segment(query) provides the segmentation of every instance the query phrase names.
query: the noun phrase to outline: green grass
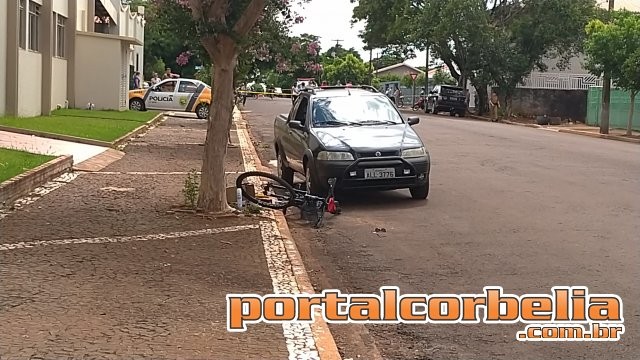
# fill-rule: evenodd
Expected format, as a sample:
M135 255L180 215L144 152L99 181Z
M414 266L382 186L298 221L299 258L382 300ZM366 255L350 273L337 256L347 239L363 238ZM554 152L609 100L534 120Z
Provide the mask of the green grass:
M49 117L17 118L0 118L0 125L17 128L64 135L68 135L83 138L111 142L139 127L141 123L136 121L107 119L84 117L58 116L51 116Z
M52 116L45 116L25 118L0 117L0 125L17 128L55 134L66 135L89 139L111 142L125 135L155 117L160 112L152 111L108 111L73 109L60 109L52 112Z
M140 122L146 122L154 118L160 112L156 111L134 111L128 110L124 111L110 110L94 110L72 109L60 109L52 111L52 116L62 116L79 117L98 118L105 119L124 120Z
M54 156L41 155L15 150L0 148L0 183L12 178L20 174L45 163L55 158Z

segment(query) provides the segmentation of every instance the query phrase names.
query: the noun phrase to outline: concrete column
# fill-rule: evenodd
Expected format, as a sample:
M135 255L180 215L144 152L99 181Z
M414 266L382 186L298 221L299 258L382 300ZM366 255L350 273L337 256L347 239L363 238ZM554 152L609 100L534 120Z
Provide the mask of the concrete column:
M40 43L41 45L40 49L42 57L42 76L41 99L41 111L42 115L50 115L51 111L52 81L53 52L55 35L56 34L55 27L56 21L52 9L52 0L43 0L41 16Z
M66 30L66 47L65 52L67 60L67 98L70 108L75 108L75 84L76 72L75 64L76 52L75 53L76 44L77 8L77 1L69 0L68 5L68 12L69 16L67 21Z
M7 1L7 47L6 52L7 56L6 65L6 114L10 116L18 116L18 70L19 48L19 35L20 31L19 24L19 5L17 0L15 1Z
M95 1L97 0L88 0L87 9L87 32L95 32Z

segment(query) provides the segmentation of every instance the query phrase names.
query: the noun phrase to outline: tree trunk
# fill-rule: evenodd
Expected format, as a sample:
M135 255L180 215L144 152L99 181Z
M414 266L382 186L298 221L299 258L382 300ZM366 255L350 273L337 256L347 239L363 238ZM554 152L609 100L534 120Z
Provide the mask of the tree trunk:
M207 135L205 145L198 205L203 211L216 213L230 211L231 207L227 204L226 192L225 159L228 143L228 136L231 126L234 106L233 99L233 90L234 72L237 61L238 48L235 42L230 36L218 35L214 38L204 39L203 43L213 62L213 69L214 81L212 90L213 95L208 122Z
M633 91L631 93L630 99L631 101L629 110L627 128L626 135L630 136L631 135L632 135L633 122L633 118L635 107L635 100L637 92Z
M488 107L488 95L487 88L486 84L476 84L474 86L476 90L475 106L476 114L481 115L486 114Z
M505 96L505 101L504 117L508 119L512 116L512 108L513 96L511 93L507 93Z

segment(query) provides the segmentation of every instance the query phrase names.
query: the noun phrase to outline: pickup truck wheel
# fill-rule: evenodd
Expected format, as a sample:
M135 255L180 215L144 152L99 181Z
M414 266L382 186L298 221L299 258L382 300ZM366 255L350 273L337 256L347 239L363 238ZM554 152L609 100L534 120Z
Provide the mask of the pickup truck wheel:
M431 113L434 115L438 114L437 105L436 101L434 100L432 104L432 108Z
M292 185L293 185L294 178L294 174L293 170L286 166L284 162L284 157L281 152L278 152L277 157L277 168L278 176L284 180L286 182Z
M312 195L323 196L325 195L326 189L319 185L310 167L305 167L305 183L307 191Z
M427 182L423 185L411 188L410 187L410 192L413 199L418 200L423 200L427 198L429 193L429 182L427 179Z

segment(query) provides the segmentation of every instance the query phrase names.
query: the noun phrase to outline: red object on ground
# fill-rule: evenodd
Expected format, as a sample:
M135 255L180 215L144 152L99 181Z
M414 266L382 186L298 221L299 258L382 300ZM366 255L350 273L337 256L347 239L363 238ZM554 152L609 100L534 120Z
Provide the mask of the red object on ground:
M328 212L332 214L335 214L337 210L337 207L333 197L330 197L328 201L327 208Z

